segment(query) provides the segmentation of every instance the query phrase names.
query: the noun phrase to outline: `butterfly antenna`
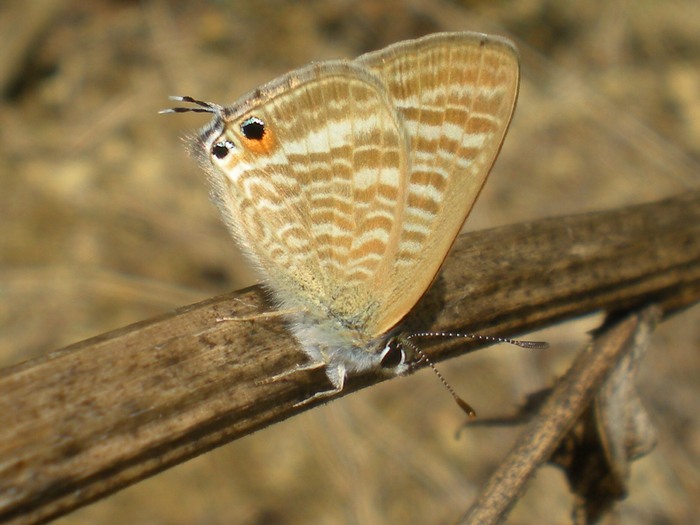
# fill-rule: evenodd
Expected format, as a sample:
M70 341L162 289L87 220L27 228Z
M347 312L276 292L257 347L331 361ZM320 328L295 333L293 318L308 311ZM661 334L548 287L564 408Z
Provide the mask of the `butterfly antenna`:
M464 399L459 396L424 352L414 343L410 340L417 338L426 337L431 337L468 338L481 341L485 341L497 343L505 343L524 348L531 349L545 349L549 347L548 342L538 341L529 341L475 334L456 333L446 332L420 332L411 334L402 338L404 344L410 346L420 359L416 362L425 361L435 373L459 406L470 418L476 418L476 412Z
M496 343L502 343L509 344L523 348L532 349L545 349L549 348L549 344L544 341L535 341L519 340L494 336L490 336L477 334L442 332L421 332L417 333L413 333L405 337L406 341L416 338L433 338L437 337L458 338L467 338L475 340Z
M159 114L192 112L207 113L219 114L223 111L223 107L217 104L201 101L189 96L170 96L169 99L175 101L195 104L200 107L178 107L170 108L159 111Z
M460 408L466 413L468 417L472 419L476 418L476 412L467 402L456 393L454 389L447 381L441 373L435 366L425 353L413 343L408 340L411 336L407 337L409 338L404 339L403 343L410 346L419 357L419 361L425 361L430 367L451 395Z

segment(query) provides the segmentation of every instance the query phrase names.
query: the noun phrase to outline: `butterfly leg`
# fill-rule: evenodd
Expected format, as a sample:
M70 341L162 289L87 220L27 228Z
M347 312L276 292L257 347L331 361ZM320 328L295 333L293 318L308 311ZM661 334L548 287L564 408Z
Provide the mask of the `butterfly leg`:
M267 384L286 379L290 376L299 372L310 371L319 369L326 366L326 363L322 361L310 361L310 362L296 366L283 372L279 373L257 382L257 384Z
M297 313L300 311L297 307L292 309L278 310L270 311L243 316L225 316L216 318L216 322L243 321L252 321L268 319L273 319L278 317L282 317Z
M326 362L322 361L309 361L311 362L296 366L290 369L262 380L256 382L257 385L267 384L286 379L290 376L299 372L310 371L325 367L328 379L333 384L334 388L318 392L311 396L293 405L294 407L298 407L306 405L311 402L316 400L334 396L343 390L347 373L345 367L340 365L330 368Z
M340 393L343 389L347 372L344 366L340 365L332 368L327 367L326 372L329 380L334 386L334 388L318 392L311 396L301 401L294 404L293 406L296 407L304 406L316 400L328 398Z

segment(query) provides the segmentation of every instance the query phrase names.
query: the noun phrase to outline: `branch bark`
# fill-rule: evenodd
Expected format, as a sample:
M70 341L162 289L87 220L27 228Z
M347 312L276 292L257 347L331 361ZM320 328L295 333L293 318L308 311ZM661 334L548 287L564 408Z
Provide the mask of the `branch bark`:
M270 310L259 288L251 288L183 308L170 314L103 335L0 372L0 522L35 523L49 520L186 460L300 412L291 405L328 386L323 371L295 374L289 380L260 384L267 377L286 370L305 359L279 317L259 314ZM654 302L667 315L700 299L700 192L663 201L605 212L556 218L463 235L456 243L437 282L405 322L409 330L460 330L483 334L513 335L597 310L618 311ZM436 361L477 348L458 339L425 350ZM365 376L351 379L343 395L383 379ZM221 316L252 317L250 321L216 323Z

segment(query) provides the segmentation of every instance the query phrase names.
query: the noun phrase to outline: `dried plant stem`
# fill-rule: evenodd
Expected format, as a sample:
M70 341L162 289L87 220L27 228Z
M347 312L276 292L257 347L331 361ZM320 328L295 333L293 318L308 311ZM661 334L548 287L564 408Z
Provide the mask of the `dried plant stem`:
M97 337L0 372L0 522L35 523L49 520L186 460L299 412L293 405L314 392L328 388L323 371L301 373L284 382L260 383L304 360L303 356L276 316L236 322L216 322L216 318L252 316L267 309L259 289L250 289L189 306L164 316ZM441 277L409 321L423 330L465 330L486 334L513 335L596 310L620 311L653 302L667 315L700 299L700 192L654 203L606 212L557 218L462 235L446 262ZM425 350L434 361L475 348L458 342ZM351 380L344 394L380 381L372 376Z
M565 376L561 379L536 417L530 421L515 446L493 474L470 510L457 524L461 525L485 525L501 523L539 467L550 459L553 452L567 433L592 401L595 395L622 357L633 351L640 338L646 340L658 319L660 311L651 305L640 313L630 314L621 321L605 328L584 351L580 353Z

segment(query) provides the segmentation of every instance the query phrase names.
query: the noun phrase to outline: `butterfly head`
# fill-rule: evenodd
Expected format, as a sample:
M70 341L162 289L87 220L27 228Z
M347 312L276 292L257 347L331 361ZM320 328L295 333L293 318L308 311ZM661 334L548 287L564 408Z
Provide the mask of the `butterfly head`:
M411 368L422 360L421 353L412 342L402 335L389 337L384 347L379 353L379 366L382 371L389 375L400 375L411 370Z

